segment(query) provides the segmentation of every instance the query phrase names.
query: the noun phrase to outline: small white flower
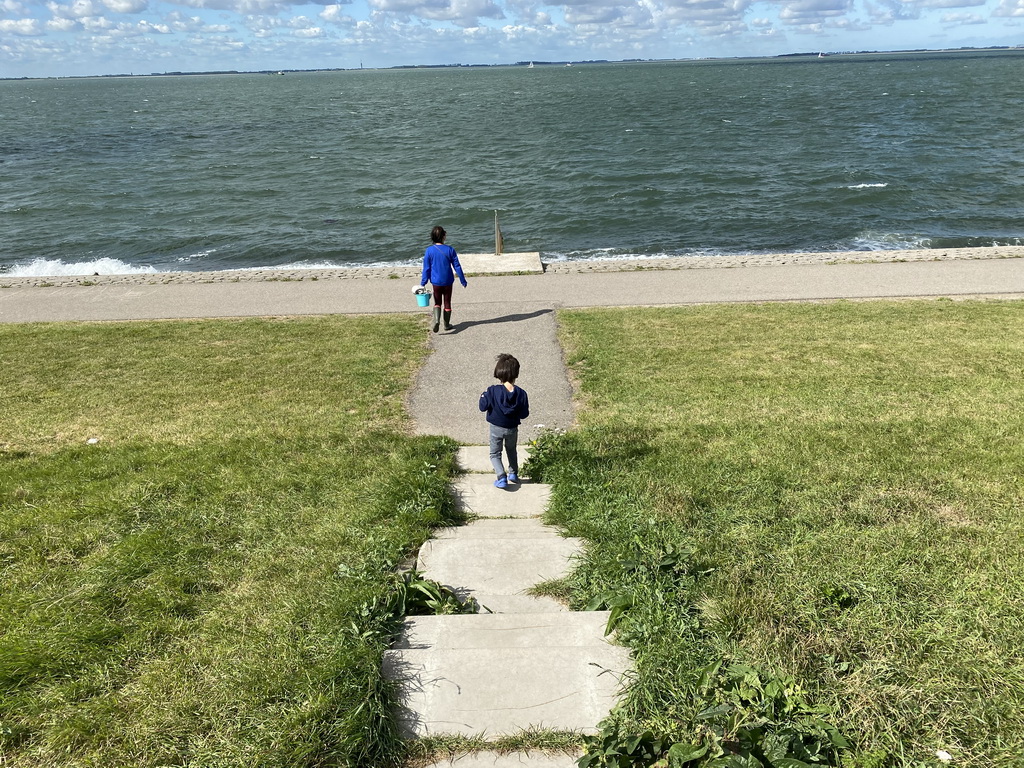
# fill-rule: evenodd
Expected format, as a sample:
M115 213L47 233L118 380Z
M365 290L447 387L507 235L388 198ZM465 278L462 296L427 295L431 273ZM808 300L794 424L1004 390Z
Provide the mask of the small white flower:
M952 760L952 755L948 752L940 749L936 751L936 755L939 760L944 763L950 763Z
M536 424L538 425L534 425L534 428L538 430L545 429L547 425L541 424Z
M90 445L96 444L100 441L98 440L100 439L92 437L94 438L90 438L85 442Z

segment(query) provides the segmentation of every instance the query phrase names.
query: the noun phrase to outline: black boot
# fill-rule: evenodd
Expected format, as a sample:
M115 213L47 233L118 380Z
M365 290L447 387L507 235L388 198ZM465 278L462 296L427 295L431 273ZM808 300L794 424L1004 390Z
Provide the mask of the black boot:
M436 306L433 310L433 322L432 331L436 334L439 330L441 315L441 308Z
M453 327L450 322L451 314L451 310L446 310L443 312L444 326L445 331L449 331L453 329Z

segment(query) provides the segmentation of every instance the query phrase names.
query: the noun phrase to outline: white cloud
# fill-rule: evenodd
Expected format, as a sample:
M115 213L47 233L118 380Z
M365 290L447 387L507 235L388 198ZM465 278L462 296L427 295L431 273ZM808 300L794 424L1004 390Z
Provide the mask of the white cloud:
M42 26L37 19L31 18L24 18L22 19L0 19L0 32L22 36L35 36L44 34Z
M78 27L79 26L78 22L72 19L60 18L56 18L46 21L46 27L49 30L59 32L67 32Z
M977 14L967 13L952 13L950 14L944 14L941 18L942 23L954 26L978 24L983 24L987 21L983 17Z
M822 25L826 20L835 19L841 17L850 11L852 6L851 0L790 0L783 3L782 9L779 14L779 18L787 25L810 26Z
M369 6L374 10L406 17L414 16L422 19L436 21L448 21L463 27L471 27L478 26L480 17L498 19L504 18L504 13L494 0L369 0Z
M327 6L318 14L319 18L328 23L335 23L348 24L353 21L352 17L346 14L343 10L344 5L334 4Z
M971 7L985 5L987 0L917 0L913 4L923 8L948 8Z
M102 16L90 16L80 19L80 24L84 30L95 33L108 31L116 28L116 24Z
M146 0L103 0L103 3L106 8L117 13L138 13L146 9L148 4Z
M994 17L1024 18L1024 0L1003 0L993 13Z
M47 3L47 7L53 16L57 18L80 19L97 15L98 11L92 0L75 0L67 5L61 5L52 1Z

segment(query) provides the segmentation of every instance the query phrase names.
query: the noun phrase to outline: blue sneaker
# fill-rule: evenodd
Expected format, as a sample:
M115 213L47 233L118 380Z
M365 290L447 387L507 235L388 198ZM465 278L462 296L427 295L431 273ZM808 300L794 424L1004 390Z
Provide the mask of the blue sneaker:
M498 477L494 483L495 488L504 489L507 487L507 479L505 475L501 475L503 476Z
M510 484L519 484L519 479L517 473L514 471L510 471L507 476L507 482Z

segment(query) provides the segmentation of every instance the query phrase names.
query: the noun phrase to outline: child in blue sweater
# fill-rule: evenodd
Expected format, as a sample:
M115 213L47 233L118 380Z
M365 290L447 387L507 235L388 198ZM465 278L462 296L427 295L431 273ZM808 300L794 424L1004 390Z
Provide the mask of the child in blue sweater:
M493 375L501 383L487 388L480 396L479 409L486 413L486 419L489 424L490 459L497 477L494 486L503 490L510 483L518 483L518 473L519 469L517 451L518 428L522 420L529 416L529 403L526 391L515 385L520 369L519 361L510 354L499 354ZM509 469L507 475L502 460L502 445L508 457Z
M455 249L445 244L446 232L440 225L433 227L431 233L432 245L425 250L420 286L424 287L428 281L432 284L434 302L432 332L438 333L442 315L442 302L443 308L444 327L447 332L454 329L450 322L452 310L452 292L456 274L463 288L467 287L467 281L465 277Z

